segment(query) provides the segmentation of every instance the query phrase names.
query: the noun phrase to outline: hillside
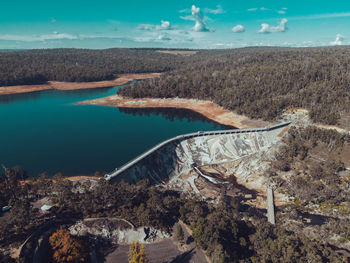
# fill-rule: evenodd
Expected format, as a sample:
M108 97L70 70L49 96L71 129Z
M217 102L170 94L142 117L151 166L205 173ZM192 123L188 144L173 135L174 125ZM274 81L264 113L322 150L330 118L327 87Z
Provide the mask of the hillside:
M348 70L350 62L350 47L287 48L278 48L260 47L256 48L230 49L226 50L200 50L194 51L147 49L108 49L104 50L70 49L27 50L0 52L0 86L42 84L51 81L86 82L114 79L118 74L133 73L166 72L161 78L136 83L124 89L118 90L121 96L136 98L147 97L172 98L177 97L210 100L225 108L250 117L271 120L277 119L286 108L304 108L308 110L313 121L328 124L341 124L348 129L350 122L350 74Z
M171 98L176 97L210 100L225 108L253 118L261 118L265 120L276 120L284 110L293 107L309 109L310 116L313 121L328 124L339 124L348 120L350 109L350 74L348 70L350 62L350 47L326 47L324 48L302 48L298 49L284 48L250 48L215 51L202 51L186 61L184 65L179 68L162 75L161 79L156 79L135 83L118 91L119 95L136 98L147 97Z
M0 52L0 86L7 86L37 84L42 84L48 81L87 82L114 79L118 74L127 73L139 73L162 72L171 70L177 67L183 58L169 54L159 53L152 49L113 49L99 50L77 49L43 49L41 50L29 50L5 52Z

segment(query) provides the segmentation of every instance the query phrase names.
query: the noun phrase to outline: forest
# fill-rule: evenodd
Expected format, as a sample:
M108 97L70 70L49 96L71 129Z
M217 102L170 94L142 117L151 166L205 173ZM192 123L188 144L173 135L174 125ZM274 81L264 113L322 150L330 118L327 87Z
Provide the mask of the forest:
M279 118L284 109L301 107L309 110L311 119L316 122L328 124L337 124L343 116L349 116L350 112L350 47L325 47L321 48L249 48L215 51L202 51L198 53L180 67L164 74L159 78L135 83L117 91L121 95L134 98L147 97L173 98L177 97L210 100L225 108L253 118L261 118L265 120L273 120Z
M50 81L84 82L114 79L118 74L127 73L139 73L162 72L171 70L177 67L181 64L182 59L173 55L156 52L152 49L113 49L99 50L77 49L48 49L46 50L29 50L5 52L0 52L0 86L26 85L33 84L41 84Z
M344 258L338 254L320 240L313 240L302 234L286 230L280 221L275 227L268 223L263 215L258 213L253 215L251 220L243 220L242 215L244 213L238 199L222 199L218 205L214 205L193 197L186 196L176 191L159 188L152 185L146 180L133 184L122 182L118 184L111 184L104 180L99 180L98 184L94 187L87 183L73 187L73 183L65 178L60 173L51 178L44 174L37 178L29 179L23 184L25 174L18 166L7 170L0 177L0 204L12 204L8 222L0 221L0 249L22 240L50 218L38 217L38 209L31 207L34 201L47 196L56 204L51 216L60 219L72 219L76 220L87 217L117 217L125 219L131 222L136 226L150 226L169 232L176 221L181 220L191 228L194 241L197 247L204 249L213 263L236 262L282 262L312 262L346 262ZM3 257L4 261L0 262L11 262L10 257ZM59 241L52 237L54 245ZM68 233L60 233L64 236ZM81 190L76 191L77 187Z
M350 201L349 193L344 188L344 182L346 186L346 177L339 176L339 172L344 171L346 166L344 162L349 156L345 155L344 148L350 148L350 136L348 135L339 133L333 130L320 129L315 127L299 128L292 127L288 132L288 136L285 140L285 144L276 156L276 160L273 166L279 171L293 171L296 175L290 179L289 185L284 181L280 181L279 184L284 184L284 187L290 196L294 196L299 200L301 205L309 203L320 204L331 206L336 206L343 205Z
M123 89L119 89L118 93L123 96L137 98L143 97L190 98L210 100L225 108L252 118L261 118L265 120L273 120L278 118L285 109L302 107L309 110L310 116L313 121L328 124L339 124L344 116L350 116L350 47L286 48L276 48L260 47L222 50L198 50L194 55L185 56L162 53L155 49L108 49L104 50L70 49L29 50L5 52L0 52L0 86L40 84L50 81L64 81L79 82L105 80L112 79L123 73L136 73L165 72L160 78L135 83Z
M117 91L120 95L138 98L144 97L191 98L211 100L225 108L250 117L271 120L278 119L286 108L299 107L308 109L312 121L335 125L350 114L350 47L326 47L322 48L247 48L231 50L200 50L194 55L186 57L160 53L153 49L115 49L101 50L67 49L8 51L0 52L0 86L38 84L51 80L64 81L91 81L111 79L122 73L164 72L160 78L135 82ZM196 246L206 251L213 263L236 262L349 262L320 239L313 239L306 235L288 230L279 217L275 226L267 223L264 213L249 214L249 221L244 218L247 213L237 198L223 198L217 206L192 196L187 196L182 193L152 185L146 180L133 184L124 183L111 184L102 179L94 188L88 183L76 186L61 174L50 177L44 173L36 178L27 178L27 173L18 166L0 172L0 207L11 206L7 221L0 220L0 262L15 262L3 251L14 244L19 244L38 228L53 218L57 219L72 218L77 220L88 217L121 217L131 222L136 226L150 226L169 233L176 222L180 220L191 228ZM350 223L348 217L350 209L349 177L340 175L348 166L350 143L350 136L331 130L310 127L290 128L282 146L277 153L270 172L270 180L294 200L287 217L297 219L299 213L316 206L323 214L330 215L327 219L329 223L318 227L319 232L336 233L347 243L350 239ZM50 218L39 216L38 208L33 208L33 203L43 198L49 198L55 205ZM169 118L169 109L157 112ZM124 109L121 111L141 114L136 110ZM191 119L201 119L194 114Z

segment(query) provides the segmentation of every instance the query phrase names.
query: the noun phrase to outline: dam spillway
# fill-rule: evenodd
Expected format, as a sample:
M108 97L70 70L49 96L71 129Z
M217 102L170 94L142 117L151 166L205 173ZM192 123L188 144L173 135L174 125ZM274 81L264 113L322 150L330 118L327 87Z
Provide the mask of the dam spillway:
M248 156L270 147L278 140L278 135L282 130L291 123L289 122L279 124L263 128L245 129L240 129L206 132L199 132L188 134L178 136L162 142L147 151L113 172L105 175L105 179L112 182L118 182L124 180L128 182L135 182L146 178L155 183L163 183L190 170L193 165L200 166L223 163L237 160L246 156Z

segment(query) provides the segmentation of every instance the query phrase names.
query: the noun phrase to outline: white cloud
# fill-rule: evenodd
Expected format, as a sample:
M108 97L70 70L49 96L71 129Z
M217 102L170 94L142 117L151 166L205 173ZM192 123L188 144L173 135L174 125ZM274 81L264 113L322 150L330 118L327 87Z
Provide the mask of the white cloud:
M280 21L279 25L275 26L271 26L268 24L261 24L261 29L257 32L260 33L267 33L282 32L286 31L287 28L286 25L288 21L288 20L284 18Z
M190 13L191 11L189 9L185 8L186 9L179 10L179 13Z
M146 31L143 35L135 37L133 40L136 42L142 43L153 43L171 45L185 45L193 41L193 39L191 35L186 31L179 30L175 29L172 30L159 32L160 31ZM194 32L191 33L195 34Z
M271 9L263 7L259 7L261 8L253 8L247 9L247 11L252 12L260 10L261 11L267 11L271 10Z
M154 26L150 24L142 24L137 27L140 31L141 30L149 31L153 30Z
M290 17L291 20L304 20L317 19L334 18L346 17L350 17L350 12L341 12L343 13L338 13L320 14L306 16L302 16Z
M221 47L227 48L231 48L235 45L232 43L216 43L214 44L216 47L223 48Z
M284 7L280 9L284 10L288 10L288 8Z
M161 20L161 25L144 24L140 24L137 28L137 29L145 31L151 31L158 30L156 31L163 30L172 30L172 28L169 21L167 21Z
M216 7L218 8L214 9L205 8L204 11L207 13L216 14L214 15L221 14L226 13L226 12L222 7L221 5L217 5Z
M158 40L166 41L170 41L171 39L169 35L167 34L162 34L158 36Z
M242 25L236 25L236 26L232 28L232 32L234 33L238 33L245 32L245 27Z
M180 16L181 19L191 21L195 21L195 18L193 16L189 15L187 16Z
M278 10L280 11L277 11L277 13L282 14L286 14L286 11L282 10Z
M205 21L205 19L199 7L197 7L194 5L192 5L192 10L191 8L192 15L195 20L195 24L193 28L194 31L199 32L208 32L209 30L206 25L204 19Z
M11 35L7 34L3 35L0 35L0 40L14 41L33 42L39 41L54 40L68 39L69 40L79 39L79 36L63 33L53 32L52 34L36 35Z
M171 26L169 21L167 21L161 20L161 24L160 26L158 25L156 26L156 30L171 30Z
M344 38L341 34L337 34L336 37L335 41L330 42L331 45L342 45L342 40L343 42Z

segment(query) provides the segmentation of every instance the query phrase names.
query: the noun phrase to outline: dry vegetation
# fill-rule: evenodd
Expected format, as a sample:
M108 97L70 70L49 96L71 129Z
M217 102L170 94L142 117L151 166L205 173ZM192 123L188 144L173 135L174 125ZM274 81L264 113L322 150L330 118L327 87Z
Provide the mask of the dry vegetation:
M316 122L321 122L327 124L336 124L342 116L350 116L350 75L349 71L350 59L350 48L346 47L332 48L284 49L254 48L219 51L201 51L179 68L164 74L161 78L137 83L118 91L118 94L128 97L139 98L148 97L171 98L178 97L210 100L225 108L253 118L262 118L266 120L272 120L278 118L285 109L292 107L301 107L309 110L311 119Z
M182 56L177 56L157 52L153 49L113 49L99 50L77 49L48 49L44 50L30 50L10 52L0 52L0 86L28 85L39 84L43 84L49 81L76 82L86 82L106 80L112 80L116 78L116 75L130 73L141 73L162 72L171 70L179 66L183 59Z
M72 182L64 179L61 175L52 179L44 176L30 181L25 186L21 187L18 179L24 177L20 170L8 169L5 174L1 175L1 188L9 191L0 191L2 204L13 204L12 212L8 221L0 221L0 253L7 250L10 244L16 241L23 241L29 234L42 225L45 218L38 216L38 212L31 208L31 202L39 198L48 197L56 204L56 208L48 216L56 218L71 218L80 219L86 217L116 217L125 219L131 222L136 226L149 226L166 231L170 233L175 223L180 219L190 227L196 246L205 250L213 263L234 262L282 262L301 262L305 261L314 262L344 262L342 257L321 241L313 241L303 234L286 231L280 224L275 227L266 222L265 218L259 218L253 214L251 220L246 221L241 217L239 201L234 199L223 200L217 205L209 204L199 199L183 195L177 192L153 186L146 181L141 181L136 184L121 183L113 185L101 179L94 188L88 183L73 186ZM63 234L61 239L50 238L50 242L54 248L59 259L68 257L67 250L71 248L66 241L71 238L68 234ZM74 248L80 251L84 251L78 239ZM80 257L85 253L76 252L75 256ZM9 262L15 262L8 258Z
M205 250L213 263L236 262L350 262L336 252L335 248L327 242L333 238L334 244L341 246L350 242L349 215L350 211L349 176L342 173L349 166L350 140L349 135L310 126L285 130L284 146L280 148L268 176L276 188L291 197L292 203L277 209L277 224L273 226L261 218L237 198L221 198L218 204L208 203L194 196L152 185L148 180L130 184L123 182L113 185L101 179L95 184L67 180L60 175L50 178L44 176L21 183L27 174L18 167L7 169L0 176L0 206L13 205L6 217L0 217L0 262L11 262L7 255L11 246L22 242L36 229L52 218L118 217L129 221L137 227L148 226L170 232L176 222L180 220L190 227L196 246ZM11 60L24 58L24 63L34 56L60 62L57 67L50 67L43 78L35 73L43 70L36 59L32 71L20 78L6 70L1 81L7 85L15 83L45 81L53 76L57 79L64 78L66 71L68 79L89 81L125 71L141 72L173 70L156 79L139 82L120 90L121 95L139 98L150 97L210 99L225 108L250 117L270 120L278 118L286 108L307 108L313 121L332 124L349 119L350 103L350 74L348 70L350 63L350 47L334 48L290 49L249 49L214 51L201 51L188 57L158 53L159 57L151 58L154 50L127 50L125 54L118 50L96 52L80 50L29 51L0 55L0 63L2 67L9 65ZM305 225L297 221L299 213L318 211L328 222L312 228L315 234L311 235L286 227L286 222L294 221L306 229ZM95 60L97 55L117 57L117 61L126 63L124 68L107 69L100 74L98 70L88 79L78 73L85 69L78 64L83 61L91 66L88 72L103 61ZM49 215L42 215L32 204L44 198L50 199L55 206ZM146 65L137 63L137 55L144 55ZM130 64L120 58L129 53ZM77 72L74 68L74 59L78 59ZM27 69L23 67L15 72L21 74ZM113 67L113 59L105 64ZM170 63L165 61L171 57Z
M4 87L0 87L0 95L6 95L24 93L34 92L53 89L58 90L71 90L88 89L95 88L110 87L119 85L123 85L133 80L144 79L155 77L159 77L161 73L145 73L143 74L123 74L119 75L116 79L110 80L99 81L83 82L66 82L50 81L44 84L30 85L8 86Z
M308 108L310 116L313 121L328 124L344 123L348 126L350 111L350 47L322 47L320 48L248 48L228 50L202 50L198 51L186 50L130 49L87 50L75 49L33 50L0 53L0 86L26 85L33 84L44 84L50 81L88 82L115 79L116 75L127 73L168 72L160 78L134 84L127 88L118 90L120 95L136 98L147 97L172 98L176 97L209 100L225 108L250 117L271 120L278 118L283 111L291 107Z

